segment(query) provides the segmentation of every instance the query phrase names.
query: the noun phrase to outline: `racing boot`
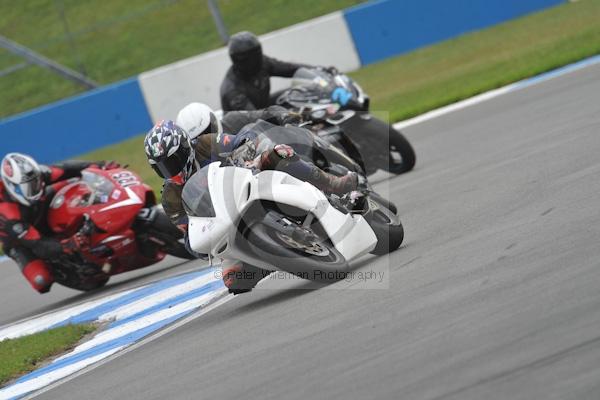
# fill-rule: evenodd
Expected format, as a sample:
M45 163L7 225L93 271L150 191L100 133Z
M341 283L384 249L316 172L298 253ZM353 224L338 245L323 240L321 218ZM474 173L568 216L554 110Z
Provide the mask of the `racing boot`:
M229 292L236 295L249 292L257 285L259 281L268 276L271 272L239 261L223 260L222 267L222 279Z
M13 248L9 250L8 255L16 261L18 265L23 265L22 269L22 273L33 288L40 293L45 293L49 291L54 279L49 265L43 261L34 257L29 250L26 250Z
M344 176L337 176L327 173L316 166L312 165L310 177L307 181L326 193L334 194L342 196L343 195L351 192L357 190L358 186L358 174L351 172Z
M336 194L341 196L352 191L357 190L359 183L358 174L351 172L344 176L335 176L324 171L315 165L300 159L291 146L282 144L274 146L273 150L263 152L260 156L258 166L261 170L276 169L284 171L297 178L311 183L319 189L327 193Z

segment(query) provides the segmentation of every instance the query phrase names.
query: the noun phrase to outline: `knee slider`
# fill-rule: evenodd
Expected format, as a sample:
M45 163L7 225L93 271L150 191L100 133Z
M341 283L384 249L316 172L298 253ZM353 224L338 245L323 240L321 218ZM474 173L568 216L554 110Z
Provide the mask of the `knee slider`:
M293 148L291 146L283 144L279 144L273 147L273 149L275 154L276 155L281 159L290 159L295 156L295 152Z

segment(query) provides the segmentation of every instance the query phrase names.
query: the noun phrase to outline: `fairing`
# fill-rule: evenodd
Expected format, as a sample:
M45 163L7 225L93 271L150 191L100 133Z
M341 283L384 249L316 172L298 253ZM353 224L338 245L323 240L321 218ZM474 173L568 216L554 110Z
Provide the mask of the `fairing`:
M85 219L89 217L94 227L91 239L91 250L85 259L99 265L111 264L110 275L150 265L165 257L163 253L157 253L155 257L145 257L140 255L135 234L131 227L141 209L154 200L151 188L143 183L137 175L125 169L104 170L95 168L88 168L82 172L82 178L68 184L58 191L52 200L48 214L48 224L58 237L69 237L80 229Z

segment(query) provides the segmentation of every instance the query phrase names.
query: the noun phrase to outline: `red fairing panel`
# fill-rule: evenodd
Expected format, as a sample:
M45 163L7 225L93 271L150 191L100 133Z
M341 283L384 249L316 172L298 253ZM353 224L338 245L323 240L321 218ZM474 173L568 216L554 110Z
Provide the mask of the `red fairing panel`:
M109 233L117 233L130 227L141 208L145 206L147 193L151 190L147 185L143 184L137 175L125 169L117 169L108 171L96 168L88 168L84 173L83 179L63 187L55 196L51 204L48 219L51 229L56 232L67 235L73 234L79 227L84 215L88 215L97 227Z

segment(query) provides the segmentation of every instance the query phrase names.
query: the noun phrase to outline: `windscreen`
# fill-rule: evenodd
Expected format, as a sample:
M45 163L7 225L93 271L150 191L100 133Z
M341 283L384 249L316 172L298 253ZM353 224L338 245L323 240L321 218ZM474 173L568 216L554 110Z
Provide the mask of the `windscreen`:
M357 96L357 92L352 83L351 79L345 75L338 75L334 76L323 70L314 69L301 68L297 70L292 79L291 89L287 93L287 101L291 103L310 103L314 104L337 103L344 107L352 98Z
M216 217L208 185L208 176L209 166L206 166L194 174L185 184L182 194L182 201L184 209L189 216L200 217Z
M291 86L293 88L297 88L302 87L306 88L319 89L322 91L331 91L331 89L334 85L332 76L326 72L317 69L299 68L292 77Z
M113 192L114 188L114 184L103 176L94 173L89 171L82 171L82 177L81 182L85 183L89 187L90 191L90 196L88 200L88 205L98 204L107 202L111 193Z

